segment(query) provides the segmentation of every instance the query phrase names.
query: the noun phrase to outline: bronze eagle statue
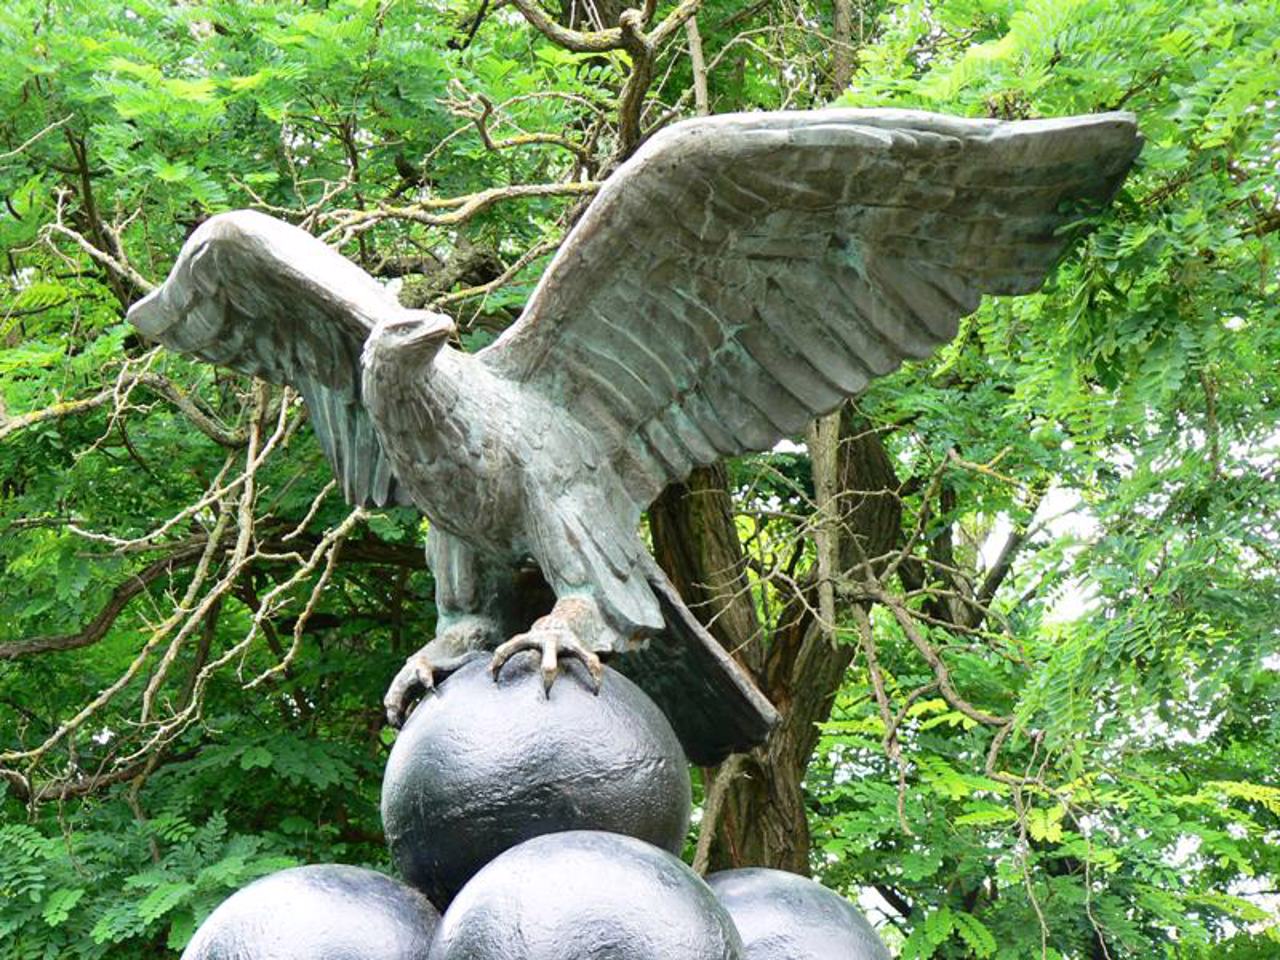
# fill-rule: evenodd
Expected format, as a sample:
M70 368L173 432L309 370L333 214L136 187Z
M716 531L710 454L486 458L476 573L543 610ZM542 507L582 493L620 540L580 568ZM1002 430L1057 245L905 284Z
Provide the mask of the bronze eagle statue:
M413 504L430 519L427 554L436 579L437 631L393 680L385 702L390 722L399 725L414 698L474 650L494 651L494 672L518 650L537 649L549 685L563 656L579 659L597 685L609 654L663 706L695 763L711 763L763 740L777 715L743 671L692 616L648 552L639 532L640 515L665 486L722 457L769 449L910 358L923 358L950 339L984 294L1023 294L1037 289L1062 252L1081 203L1106 204L1141 149L1135 119L1127 113L1013 122L957 118L912 111L834 109L725 115L678 122L650 139L610 177L561 245L517 322L487 348L470 355L449 345L456 328L447 315L404 308L370 275L298 227L249 210L216 215L193 232L165 283L128 312L140 332L172 349L298 389L345 497L353 504ZM530 600L529 569L550 599Z

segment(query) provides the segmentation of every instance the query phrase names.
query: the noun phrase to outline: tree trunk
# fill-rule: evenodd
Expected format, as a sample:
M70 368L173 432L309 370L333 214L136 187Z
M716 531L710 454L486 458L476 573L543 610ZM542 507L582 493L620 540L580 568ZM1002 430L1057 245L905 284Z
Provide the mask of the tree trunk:
M670 485L650 508L649 517L655 556L691 610L719 642L758 679L763 666L761 627L745 575L746 564L734 520L733 502L727 490L728 476L723 464L696 469L684 483Z
M856 650L854 645L834 645L809 612L816 601L816 576L806 585L812 596L792 602L767 643L761 631L743 572L745 566L722 466L696 471L685 484L669 487L649 511L656 556L672 581L710 631L751 673L783 718L766 745L704 773L709 791L701 830L709 832L700 849L699 867L712 870L744 866L765 866L809 874L809 834L801 781L819 737L819 724L828 718L837 691ZM901 535L898 481L880 439L849 407L841 414L834 496L838 523L834 525L840 566L847 569L859 553L854 537L867 557L886 553Z

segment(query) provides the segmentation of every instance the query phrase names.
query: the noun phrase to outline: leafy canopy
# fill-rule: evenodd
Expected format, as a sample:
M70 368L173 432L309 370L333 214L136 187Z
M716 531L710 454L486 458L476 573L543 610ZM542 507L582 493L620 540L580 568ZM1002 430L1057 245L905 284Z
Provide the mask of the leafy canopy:
M461 3L14 0L0 14L0 538L0 941L14 958L171 956L227 893L287 863L337 861L387 867L376 804L387 744L379 704L387 679L433 630L432 583L421 561L422 524L409 510L353 514L339 500L296 398L148 347L122 321L123 308L163 275L192 226L215 211L253 205L307 225L417 302L454 311L473 349L512 319L580 202L616 162L630 54L573 52L533 30L513 7ZM1040 295L985 303L941 356L874 385L857 410L886 446L899 487L904 573L866 621L876 668L861 654L840 681L803 783L815 875L870 907L902 957L1271 957L1280 947L1274 892L1280 869L1280 724L1277 243L1280 232L1280 9L1273 1L911 0L853 5L855 72L839 103L1012 117L1133 109L1147 144L1113 209L1083 215L1088 232ZM711 110L822 106L831 99L834 17L826 5L705 0L698 14ZM795 582L815 568L813 470L802 447L730 465L757 616L776 637ZM645 124L657 125L696 109L695 70L681 30L657 53L645 92ZM1013 557L975 625L954 605L999 568L1001 544ZM835 640L863 643L858 603L842 598ZM467 207L460 198L526 183L548 190ZM917 641L940 653L957 696L943 692Z

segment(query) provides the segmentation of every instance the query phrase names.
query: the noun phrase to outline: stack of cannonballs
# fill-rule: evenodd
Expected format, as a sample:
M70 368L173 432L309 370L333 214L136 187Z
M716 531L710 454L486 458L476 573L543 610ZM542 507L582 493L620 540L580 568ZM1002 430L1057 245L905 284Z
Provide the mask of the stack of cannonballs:
M183 960L888 960L889 954L868 923L851 904L811 880L775 870L730 870L701 879L677 857L688 831L691 802L688 767L679 742L660 710L626 678L610 670L597 697L574 663L546 695L534 656L513 658L495 684L483 656L467 662L416 709L392 749L383 785L382 814L389 844L406 884L366 869L336 865L304 866L265 877L234 894L211 914L183 953Z

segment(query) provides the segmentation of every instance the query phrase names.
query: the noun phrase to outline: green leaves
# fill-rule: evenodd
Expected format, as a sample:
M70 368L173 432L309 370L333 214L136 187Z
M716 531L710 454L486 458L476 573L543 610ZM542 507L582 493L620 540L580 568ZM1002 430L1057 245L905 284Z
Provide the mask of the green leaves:
M243 751L240 756L239 765L241 769L246 771L261 767L270 767L273 760L272 754L265 748L261 746L251 746Z
M44 903L41 915L45 922L50 926L58 926L65 922L73 909L87 892L85 888L60 888L52 893Z
M173 813L153 820L154 832L131 825L129 811L110 803L99 808L97 830L79 831L66 837L45 838L25 824L0 827L0 929L17 957L38 956L47 948L64 957L98 957L110 955L132 940L162 934L170 949L181 949L193 933L197 918L202 918L231 891L264 874L296 864L299 859L281 854L267 837L228 834L226 817L217 815L197 824ZM159 842L160 860L152 862L148 836Z
M992 957L996 953L997 944L994 936L988 928L974 915L963 912L957 912L952 916L954 930L964 942L975 957L983 958Z
M1040 807L1033 807L1026 812L1026 819L1027 831L1033 840L1052 844L1060 842L1064 838L1063 819L1066 813L1066 808L1060 805L1048 808Z
M1204 785L1200 794L1215 794L1259 804L1271 813L1280 816L1280 786L1249 783L1234 781L1210 781Z
M1008 783L977 785L952 773L984 769L992 735L909 694L927 680L894 626L875 621L891 709L903 709L901 768L875 757L875 745L831 735L832 750L811 774L821 825L852 830L902 819L915 837L883 833L874 852L844 836L843 863L820 868L832 882L852 885L885 875L923 845L943 858L932 877L895 876L893 889L914 908L902 925L903 955L1040 957L1042 914L1049 956L1135 955L1162 950L1171 957L1266 956L1275 912L1248 927L1231 913L1248 906L1216 898L1258 869L1273 877L1280 865L1255 831L1276 828L1275 768L1280 679L1273 667L1280 593L1275 541L1279 353L1275 322L1280 220L1275 219L1276 58L1280 27L1274 3L1038 2L991 4L951 0L928 7L900 4L868 50L844 104L902 106L990 116L1050 116L1120 107L1135 111L1147 143L1136 169L1109 212L1082 211L1090 229L1038 296L986 303L939 360L905 380L874 387L859 406L900 443L892 452L913 483L923 483L951 447L978 464L1004 450L1000 468L1026 490L1069 491L1078 504L1058 520L1041 510L996 606L1001 625L983 637L936 634L961 692L977 705L998 704L1017 718L1001 750L1007 775L1031 779L1017 804ZM956 508L930 531L951 541L958 566L973 570L964 543L984 544L994 516L1024 517L1026 499L1008 485L947 475ZM903 783L901 795L881 796L840 785L848 777ZM851 727L879 714L869 698L840 719ZM991 941L958 917L977 917Z
M156 885L135 907L138 917L148 925L159 919L179 904L184 902L195 888L193 884L181 881L168 881Z
M1010 806L998 805L983 801L978 801L964 805L967 812L955 817L953 822L958 826L990 826L1015 822L1018 818L1015 810Z
M998 116L1051 116L1119 107L1137 112L1147 148L1111 209L1077 211L1081 238L1040 293L986 302L942 355L880 382L858 401L899 475L903 531L922 521L902 595L970 704L1015 720L1001 734L945 701L910 640L882 609L871 616L901 763L885 754L886 727L860 660L852 664L805 781L816 873L852 897L875 886L885 892L886 939L905 957L1267 957L1280 934L1268 901L1251 893L1278 876L1280 676L1274 668L1280 592L1277 550L1280 366L1275 198L1277 10L1273 1L943 0L858 8L866 39L846 103ZM245 205L285 209L325 230L332 212L585 173L572 152L555 145L495 151L443 101L476 94L500 106L494 137L548 130L607 151L609 110L628 72L624 57L571 55L494 13L468 38L463 7L356 0L105 4L16 0L0 9L0 133L0 216L0 421L44 410L50 416L0 439L0 643L75 634L165 549L205 535L237 505L220 495L185 515L245 454L202 435L165 395L137 386L126 400L66 414L58 405L110 393L123 366L164 376L212 422L243 433L251 410L246 381L147 348L120 320L137 292L50 229L57 219L126 254L145 279L160 279L189 230L212 211ZM177 732L131 806L128 780L79 796L94 775L112 775L156 725L113 703L28 773L74 787L69 797L31 809L9 788L0 835L0 942L18 958L140 956L180 950L216 902L262 873L302 861L385 863L376 800L387 741L377 706L388 677L432 631L431 581L419 565L421 525L405 511L380 511L361 526L302 630L290 669L245 690L291 646L308 581L261 638L208 680L203 714ZM257 476L265 557L175 651L156 711L166 717L204 666L238 644L289 561L344 515L320 452L294 407L286 447ZM94 644L0 665L0 749L32 747L123 675L152 626L177 608L193 580L191 566L164 570ZM707 0L700 16L714 110L771 108L825 95L831 50L822 8L793 19L746 0ZM504 267L563 230L566 204L549 201L491 209L459 233L388 221L353 239L346 251L391 276L408 262L446 261L462 240L493 250ZM732 464L734 487L800 516L740 516L766 623L780 594L761 579L771 563L802 576L814 553L796 534L812 479L802 450ZM473 351L519 311L549 253L461 315ZM949 630L951 603L990 574L1006 530L1026 536L981 625ZM663 53L650 123L689 102L690 70L677 43ZM128 540L177 517L155 550L85 539L74 527ZM154 660L121 694L136 701L154 675Z
M928 914L921 923L916 925L904 944L900 955L903 960L921 960L945 954L941 949L949 942L967 948L967 955L978 958L992 957L996 954L997 943L993 934L975 915L962 911L955 911L945 906Z

